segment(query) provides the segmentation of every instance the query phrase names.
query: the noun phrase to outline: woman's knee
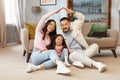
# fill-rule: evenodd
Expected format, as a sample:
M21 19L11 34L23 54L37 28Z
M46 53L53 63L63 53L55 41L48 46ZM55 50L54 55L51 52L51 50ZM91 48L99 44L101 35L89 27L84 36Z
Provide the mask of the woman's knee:
M40 65L42 62L43 61L41 57L44 57L42 56L41 55L38 51L33 51L30 58L32 64L36 65Z
M48 51L50 51L50 53L56 54L57 53L56 50L52 49Z
M36 58L31 58L31 63L35 65L40 65L41 64L40 61L35 59Z

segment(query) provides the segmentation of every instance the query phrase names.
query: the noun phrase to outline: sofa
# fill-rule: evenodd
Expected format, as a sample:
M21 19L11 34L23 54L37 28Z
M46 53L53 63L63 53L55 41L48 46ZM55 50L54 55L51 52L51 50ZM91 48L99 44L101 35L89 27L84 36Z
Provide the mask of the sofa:
M93 24L98 24L100 23L96 23L88 22L89 23L84 23L82 28L82 32L88 44L90 45L94 43L97 43L99 46L99 53L101 49L102 50L111 50L115 58L117 57L115 49L117 48L119 39L119 34L117 30L113 29L107 29L106 33L106 37L99 37L101 38L93 37L89 37L87 36L90 31Z
M94 37L88 37L87 35L90 31L91 30L91 26L94 24L99 24L97 23L93 23L87 22L89 23L84 23L83 26L82 30L83 34L83 35L85 38L88 44L90 45L94 43L97 43L99 46L99 53L101 49L102 50L111 50L113 53L114 57L117 57L115 49L117 48L119 36L117 30L111 29L107 29L107 37L98 38ZM26 62L29 62L29 60L31 53L33 49L34 41L34 39L30 39L29 34L29 30L26 28L22 28L21 31L21 43L23 47L23 52L24 50L23 55L24 57L26 53L27 54L27 58Z

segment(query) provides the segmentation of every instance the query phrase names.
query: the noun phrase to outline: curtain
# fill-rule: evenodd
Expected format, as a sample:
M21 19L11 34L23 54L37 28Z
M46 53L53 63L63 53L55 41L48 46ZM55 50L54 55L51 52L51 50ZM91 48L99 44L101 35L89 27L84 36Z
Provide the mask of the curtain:
M8 0L10 1L9 4L13 3L12 4L10 7L10 8L7 9L12 9L11 14L12 14L11 17L12 17L14 21L13 20L14 23L12 24L15 24L17 28L17 42L20 43L20 30L22 25L23 27L23 23L25 19L25 17L23 20L23 16L25 16L25 9L26 5L25 7L26 3L26 0ZM5 23L6 25L5 18L5 5L4 4L5 0L0 0L0 48L7 46L6 45L6 26Z
M22 4L21 1L23 0L13 0L14 6L14 12L13 12L15 17L14 18L15 24L17 28L17 42L20 43L20 33L21 23L22 15L21 10L22 12L21 8Z
M24 26L25 16L26 2L26 0L14 0L15 4L15 17L16 15L15 21L17 22L15 22L17 29L17 36L18 34L17 42L20 43L20 29Z
M8 9L10 16L8 17L9 18L8 21L6 21L7 24L12 24L16 26L16 29L17 29L17 43L20 43L20 30L22 25L23 26L23 1L25 1L25 0L5 0L6 2L5 2L7 8L6 9ZM8 3L10 3L8 4ZM10 5L9 5L10 4ZM7 14L7 13L6 14Z
M4 0L0 0L0 48L2 48L6 46L6 29L5 22L4 9Z

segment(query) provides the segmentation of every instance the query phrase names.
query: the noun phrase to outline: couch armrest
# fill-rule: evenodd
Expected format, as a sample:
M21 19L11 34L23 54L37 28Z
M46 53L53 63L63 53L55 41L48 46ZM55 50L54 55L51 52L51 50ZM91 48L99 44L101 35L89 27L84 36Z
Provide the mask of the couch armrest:
M29 53L29 34L27 29L23 28L22 30L21 28L21 41L23 48L27 51L25 52Z
M119 34L117 30L113 29L107 29L107 35L108 37L112 37L115 41L115 44L117 47L119 39Z

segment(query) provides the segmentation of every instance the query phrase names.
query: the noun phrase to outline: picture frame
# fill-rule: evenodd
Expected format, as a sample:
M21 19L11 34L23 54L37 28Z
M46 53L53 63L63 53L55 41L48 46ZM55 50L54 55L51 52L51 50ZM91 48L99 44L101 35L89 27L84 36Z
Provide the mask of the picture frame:
M40 0L40 5L43 6L56 5L56 0Z

